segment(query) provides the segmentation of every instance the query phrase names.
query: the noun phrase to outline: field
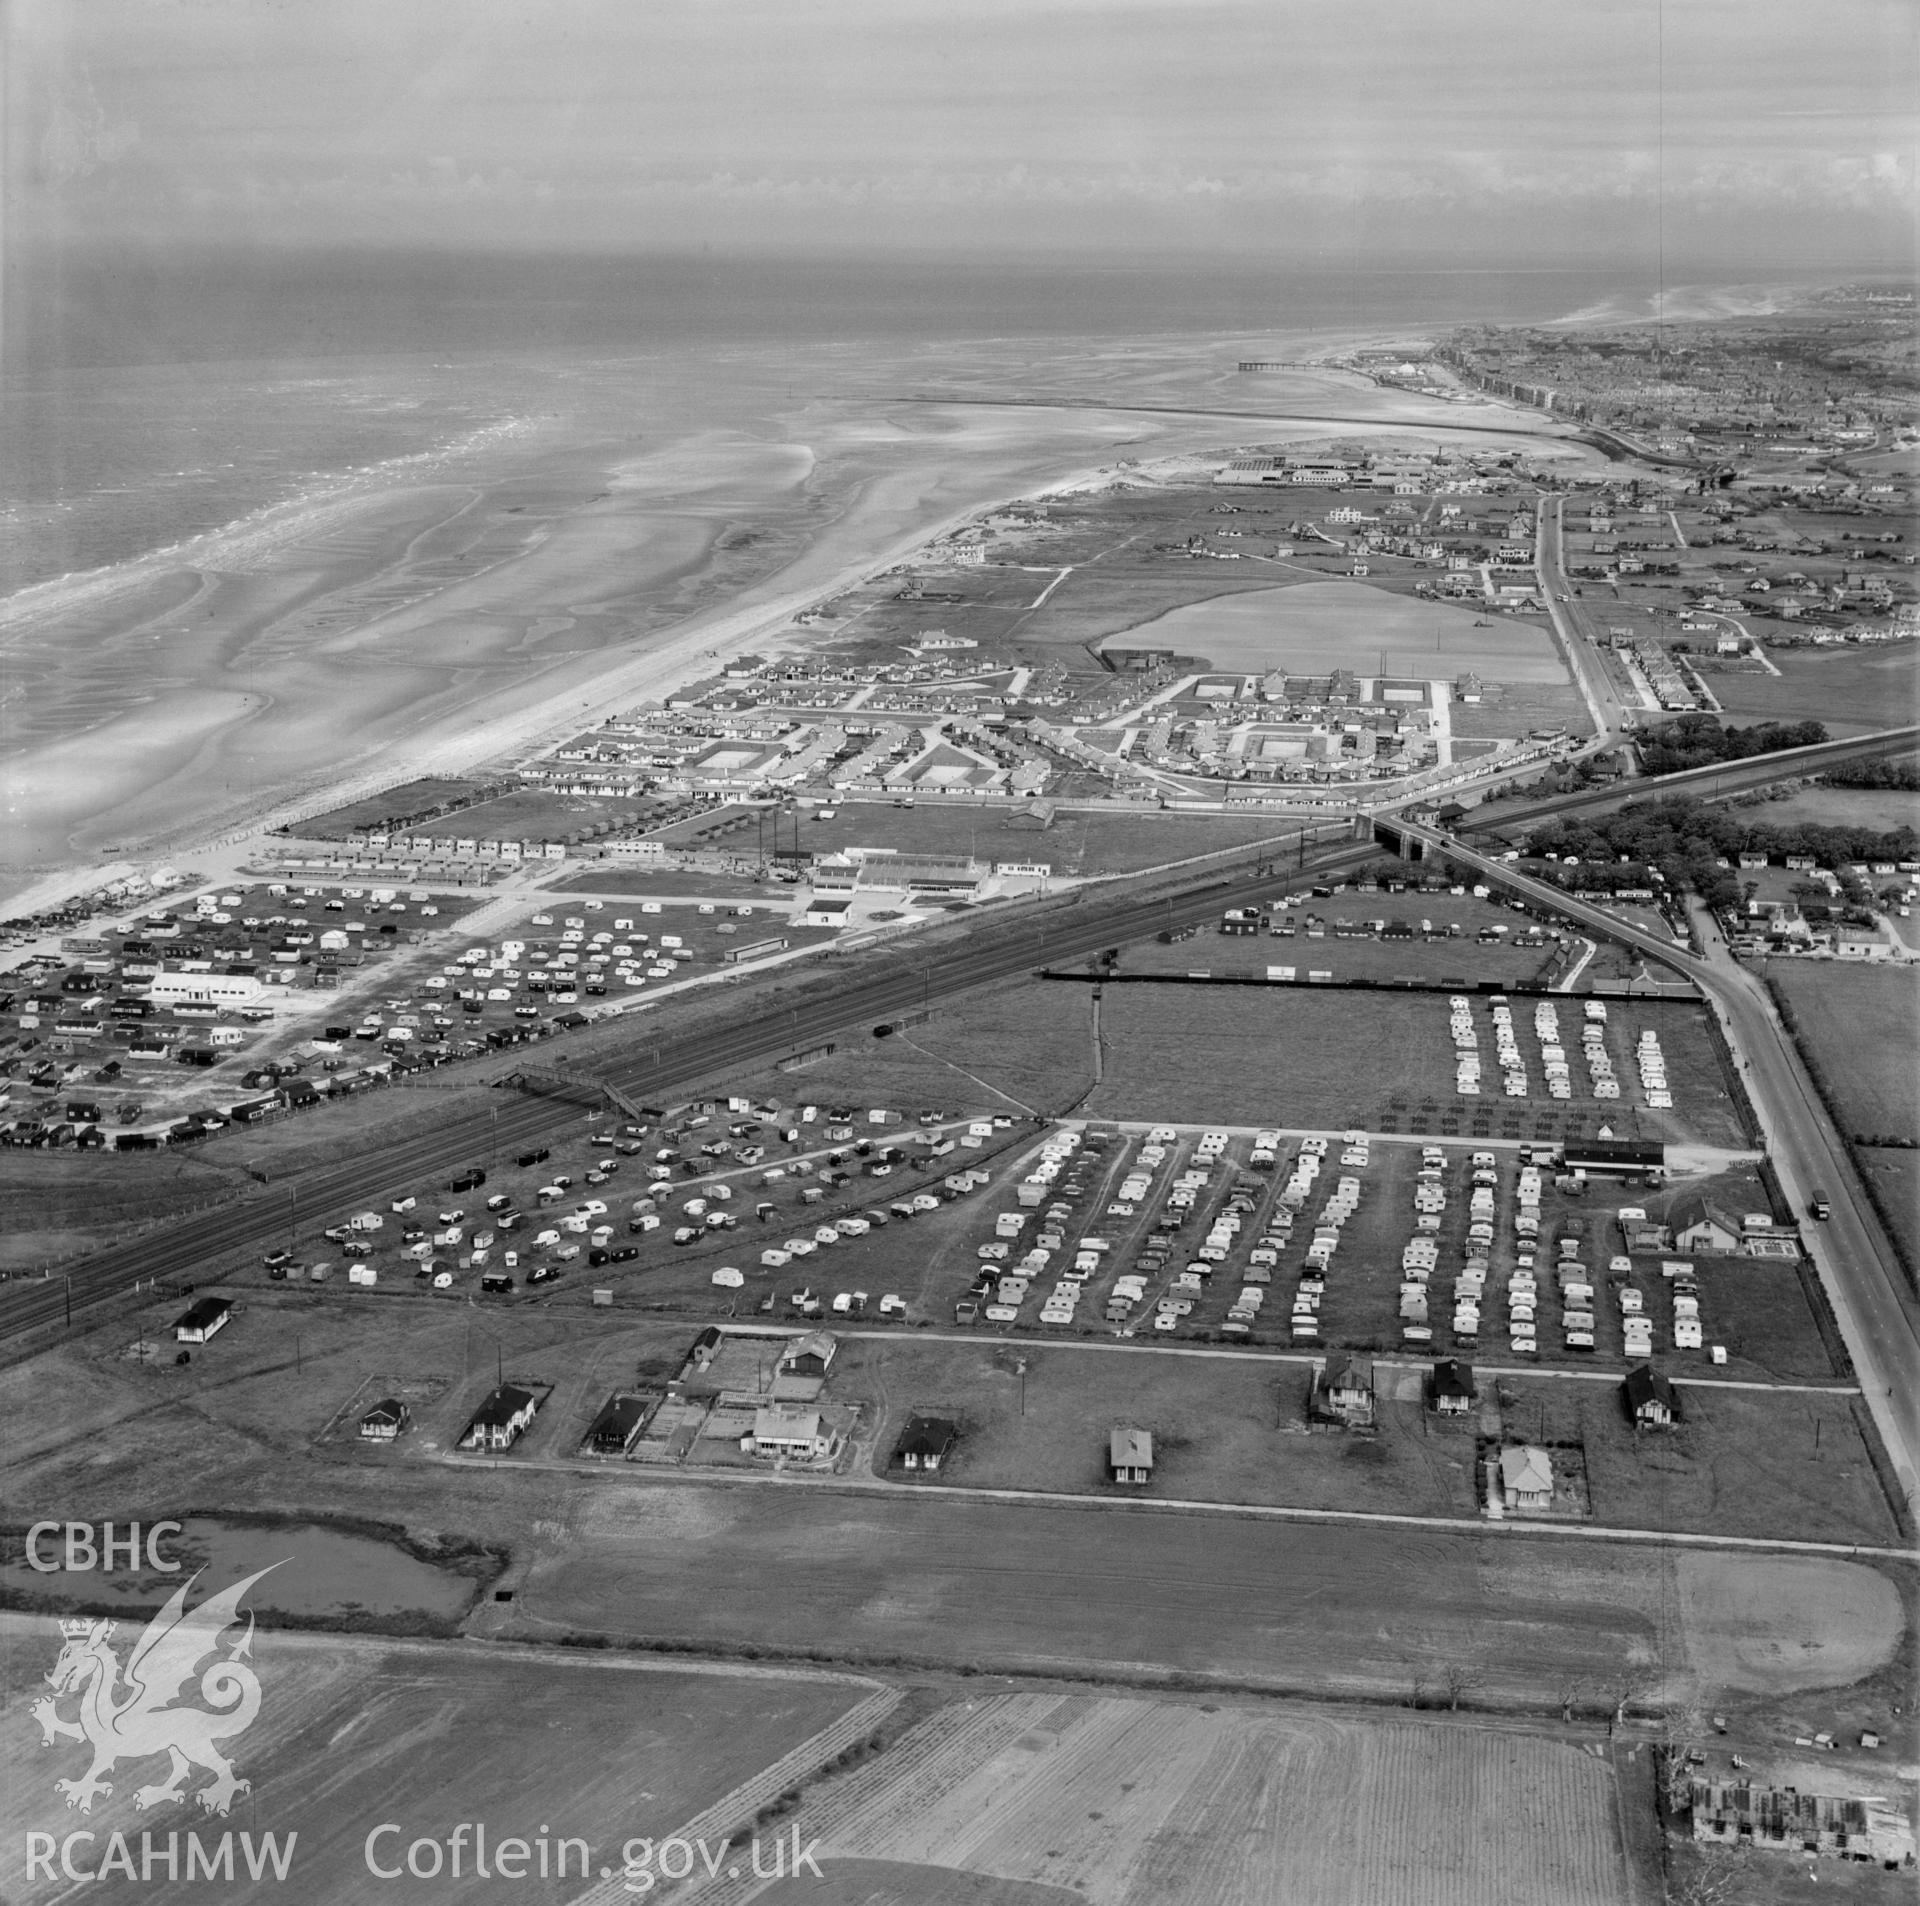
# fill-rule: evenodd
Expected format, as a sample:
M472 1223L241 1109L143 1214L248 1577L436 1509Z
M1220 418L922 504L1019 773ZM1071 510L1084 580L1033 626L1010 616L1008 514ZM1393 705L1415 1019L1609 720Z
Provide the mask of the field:
M1881 1208L1889 1214L1893 1228L1902 1240L1909 1262L1920 1262L1920 1154L1907 1150L1872 1149L1860 1154L1864 1171L1880 1194Z
M960 1663L984 1671L1051 1671L1065 1664L1121 1677L1165 1668L1294 1692L1408 1699L1456 1672L1486 1700L1558 1704L1568 1689L1658 1688L1662 1622L1675 1678L1706 1696L1773 1678L1783 1689L1850 1682L1893 1659L1904 1629L1901 1598L1892 1581L1862 1563L1821 1559L1771 1577L1770 1654L1737 1660L1752 1612L1734 1587L1754 1564L1746 1555L1687 1555L1694 1585L1682 1607L1673 1588L1675 1553L1506 1531L1496 1535L1218 1518L975 1500L692 1483L627 1484L573 1514L571 1542L535 1560L515 1605L533 1633L581 1630L780 1651L825 1647L847 1657Z
M1768 979L1791 1004L1801 1041L1816 1064L1834 1100L1843 1129L1850 1133L1920 1139L1920 1078L1912 1059L1920 1038L1920 976L1911 967L1853 967L1827 962L1811 963L1786 960L1768 963Z
M1437 1429L1421 1400L1426 1366L1411 1357L1376 1366L1384 1394L1373 1436L1305 1431L1310 1368L1305 1362L1008 1344L989 1338L970 1344L849 1343L836 1367L830 1395L866 1397L886 1417L876 1441L876 1466L883 1464L909 1410L928 1410L959 1421L963 1438L940 1479L952 1486L1114 1495L1104 1473L1105 1430L1121 1424L1150 1429L1156 1446L1154 1494L1174 1499L1441 1516L1476 1514L1475 1433L1490 1443L1528 1441L1579 1454L1595 1520L1620 1526L1891 1545L1901 1537L1875 1475L1850 1398L1685 1387L1686 1422L1665 1436L1636 1435L1627 1422L1617 1382L1482 1375L1483 1403L1467 1431Z
M446 802L462 800L476 790L477 783L429 777L387 789L333 811L301 821L295 830L300 838L318 840L343 840L354 830L384 826L391 817L422 815ZM422 821L428 832L436 831L434 821ZM406 831L414 831L411 818Z
M82 1254L134 1225L180 1215L228 1200L247 1182L235 1171L203 1157L173 1153L95 1154L57 1153L8 1148L0 1152L0 1270L20 1271Z
M1336 980L1411 978L1430 985L1451 983L1467 989L1482 981L1512 984L1543 983L1563 948L1559 932L1543 929L1541 940L1527 939L1532 922L1495 903L1443 892L1359 893L1347 890L1326 901L1299 894L1284 909L1276 906L1272 924L1293 930L1236 937L1205 926L1196 937L1169 944L1150 939L1125 946L1119 972L1184 973L1203 969L1216 977L1234 975L1265 979L1269 966L1292 966L1301 980L1311 971L1330 971ZM1375 920L1412 929L1412 938L1341 937L1338 925L1365 927ZM1498 940L1481 941L1478 934L1499 928Z
M1383 1721L1094 1697L1014 1694L946 1708L914 1728L892 1749L802 1807L801 1833L821 1838L829 1876L845 1857L899 1862L926 1879L885 1897L928 1902L946 1870L959 1869L1047 1887L1050 1900L1088 1899L1114 1906L1209 1906L1225 1900L1263 1906L1514 1906L1606 1906L1634 1898L1619 1844L1610 1765L1575 1743L1409 1721ZM793 1903L806 1896L798 1887L763 1897Z
M1503 1098L1493 1080L1490 1094L1473 1100L1456 1097L1445 996L1333 990L1123 986L1106 989L1101 1015L1105 1076L1083 1108L1092 1117L1306 1129L1481 1131L1524 1137L1558 1135L1569 1127L1591 1136L1601 1105L1580 1096L1564 1103L1537 1095L1522 1101ZM1635 1001L1614 1003L1609 1044L1622 1051L1643 1024L1657 1028L1674 1082L1676 1105L1665 1112L1644 1106L1631 1079L1603 1115L1617 1135L1732 1146L1745 1142L1730 1089L1698 1007ZM1340 942L1268 941L1266 945L1298 950L1284 963L1338 969ZM1324 961L1307 956L1309 945L1328 948ZM1216 939L1191 967L1207 967ZM1515 1018L1530 1021L1525 1001Z
M446 1841L458 1822L486 1822L491 1846L510 1836L584 1839L596 1871L620 1864L620 1845L631 1836L666 1836L877 1692L852 1677L657 1667L607 1658L405 1645L259 1632L252 1649L262 1688L262 1715L234 1750L238 1769L254 1786L224 1823L195 1812L137 1813L133 1779L160 1778L165 1763L125 1764L84 1824L100 1833L127 1832L138 1856L140 1830L194 1829L209 1848L225 1829L299 1836L288 1879L272 1890L294 1906L366 1896L364 1844L382 1821L402 1826L383 1843L396 1867L415 1837ZM51 1784L85 1766L72 1745L42 1754L34 1775L0 1787L0 1829L17 1849L28 1830L64 1836L75 1824ZM12 1617L1 1653L10 1741L38 1740L25 1708L58 1641L48 1622ZM512 1896L557 1905L583 1893L576 1850L570 1880L527 1878ZM69 1881L16 1887L10 1880L10 1899L37 1902L61 1896ZM179 1886L150 1885L143 1897L188 1899L198 1892L182 1872ZM448 1897L475 1897L470 1837L465 1885L449 1885ZM828 1735L827 1756L844 1743Z
M1802 786L1776 799L1734 810L1744 817L1768 826L1810 823L1824 826L1868 828L1890 833L1903 827L1920 829L1920 794L1909 790Z
M1728 718L1744 723L1754 719L1819 720L1836 736L1867 732L1909 721L1920 686L1920 643L1909 641L1880 647L1769 651L1781 676L1720 673L1707 677Z
M847 1099L855 1104L995 1112L1058 1107L1074 1100L1092 1082L1093 1048L1089 1003L1073 989L1038 981L1019 980L967 993L935 1008L930 1018L881 1040L859 1031L839 1036L832 1054L727 1081L727 1090L758 1097L773 1093L786 1101Z
M1358 674L1450 679L1469 670L1498 681L1563 686L1568 677L1549 633L1536 624L1505 616L1494 622L1469 608L1405 597L1340 580L1217 598L1169 612L1109 639L1116 648L1169 647L1184 655L1206 656L1216 669L1258 674L1278 669L1299 674L1325 674L1344 667Z

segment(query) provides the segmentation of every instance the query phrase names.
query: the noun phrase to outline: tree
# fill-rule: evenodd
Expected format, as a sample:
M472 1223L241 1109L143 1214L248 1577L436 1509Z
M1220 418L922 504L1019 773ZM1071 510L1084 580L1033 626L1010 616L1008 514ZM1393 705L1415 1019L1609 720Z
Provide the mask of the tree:
M1479 1670L1465 1663L1449 1662L1441 1670L1440 1685L1447 1698L1449 1709L1457 1711L1463 1698L1473 1693L1483 1684L1484 1677Z

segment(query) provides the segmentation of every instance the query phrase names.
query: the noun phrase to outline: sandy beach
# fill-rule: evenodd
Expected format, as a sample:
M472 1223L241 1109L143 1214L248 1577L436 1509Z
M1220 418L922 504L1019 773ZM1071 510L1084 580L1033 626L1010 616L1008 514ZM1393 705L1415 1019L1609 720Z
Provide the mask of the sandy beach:
M1 787L10 828L0 893L15 909L88 885L106 864L171 858L420 773L457 773L524 752L689 678L738 648L803 640L791 617L987 505L1081 480L1116 463L1261 442L1512 425L1515 444L1541 445L1553 428L1517 412L1413 398L1333 373L1235 376L1236 343L1066 351L1054 339L1041 359L1010 346L974 347L966 362L843 363L761 417L640 441L557 419L531 421L439 458L417 459L119 569L23 591L0 606L8 663Z

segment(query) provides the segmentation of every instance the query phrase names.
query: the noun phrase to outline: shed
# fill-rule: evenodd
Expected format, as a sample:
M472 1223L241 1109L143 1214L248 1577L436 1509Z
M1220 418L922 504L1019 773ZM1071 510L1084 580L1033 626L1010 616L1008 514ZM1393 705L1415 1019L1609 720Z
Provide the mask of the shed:
M225 1327L232 1315L232 1306L229 1300L217 1297L206 1297L198 1300L175 1321L174 1330L177 1342L203 1344Z
M1153 1462L1152 1436L1150 1432L1132 1427L1122 1427L1111 1430L1109 1446L1109 1480L1118 1483L1144 1485L1150 1481Z
M938 1471L958 1440L958 1428L950 1419L915 1413L909 1418L895 1446L894 1461L908 1472L931 1473Z

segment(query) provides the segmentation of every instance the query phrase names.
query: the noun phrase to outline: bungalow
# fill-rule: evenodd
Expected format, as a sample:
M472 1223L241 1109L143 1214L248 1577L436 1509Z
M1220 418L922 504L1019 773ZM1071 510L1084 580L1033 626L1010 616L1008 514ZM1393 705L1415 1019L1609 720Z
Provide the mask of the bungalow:
M1842 924L1835 929L1832 949L1837 958L1853 961L1881 961L1893 958L1894 946L1891 940L1877 928L1871 929Z
M909 1472L930 1474L939 1470L957 1441L957 1426L948 1419L915 1413L907 1421L893 1452L894 1462Z
M829 1455L834 1441L818 1410L797 1409L774 1405L756 1409L753 1430L741 1440L744 1452L755 1456L798 1461L817 1461Z
M1123 1484L1144 1485L1150 1482L1153 1462L1152 1436L1148 1431L1127 1427L1114 1429L1110 1434L1108 1472L1110 1481Z
M401 1399L391 1397L375 1403L360 1417L359 1434L363 1440L386 1443L394 1441L411 1423L410 1405Z
M176 1340L182 1343L205 1344L231 1320L232 1304L224 1298L208 1297L197 1300L174 1324Z
M538 1408L538 1399L532 1392L521 1387L503 1384L488 1395L469 1424L461 1439L460 1447L494 1450L510 1449L531 1423Z
M829 1332L813 1332L796 1338L788 1345L781 1358L782 1374L825 1379L837 1352L837 1339Z
M1374 1420L1374 1370L1371 1360L1343 1353L1331 1358L1316 1374L1309 1413L1323 1420L1336 1421L1348 1427L1371 1427Z
M1688 1253L1709 1254L1730 1254L1739 1248L1742 1232L1740 1221L1703 1196L1696 1194L1678 1201L1669 1216L1676 1250Z
M1499 1459L1499 1474L1504 1506L1508 1511L1539 1512L1550 1509L1553 1493L1553 1479L1551 1459L1547 1451L1535 1445L1502 1450Z
M645 1397L616 1393L609 1397L590 1427L585 1440L586 1451L592 1455L615 1457L626 1455L641 1435L649 1413L648 1401Z
M1676 1394L1669 1379L1648 1364L1639 1364L1628 1371L1623 1383L1623 1396L1630 1417L1636 1427L1661 1428L1670 1426L1678 1420L1679 1408Z
M1430 1381L1430 1406L1438 1413L1454 1416L1462 1416L1470 1413L1477 1398L1472 1365L1450 1358L1435 1362Z
M848 926L852 903L845 899L825 897L816 892L808 901L800 922L803 926L839 929Z

